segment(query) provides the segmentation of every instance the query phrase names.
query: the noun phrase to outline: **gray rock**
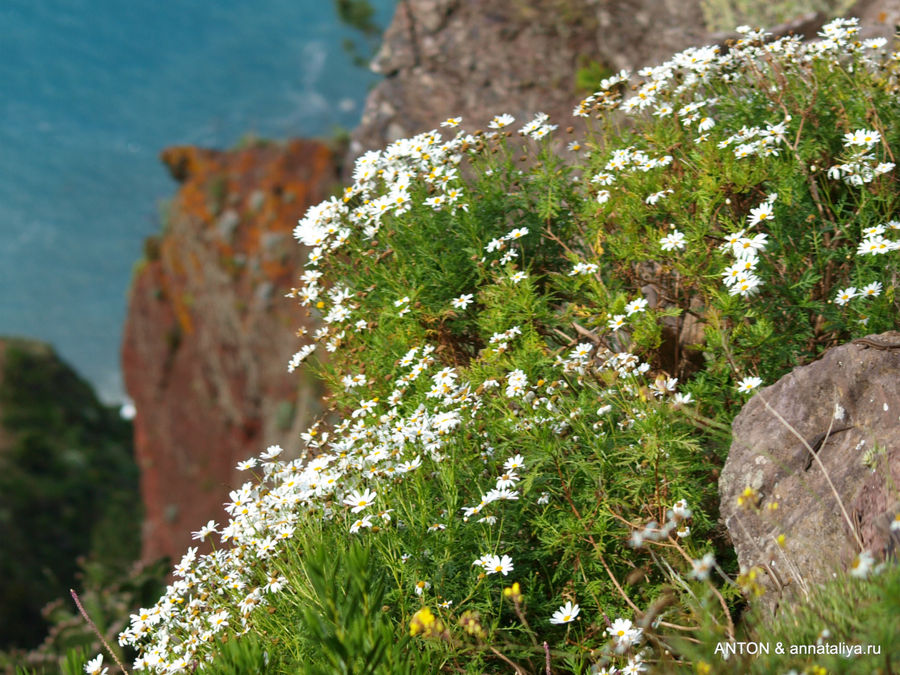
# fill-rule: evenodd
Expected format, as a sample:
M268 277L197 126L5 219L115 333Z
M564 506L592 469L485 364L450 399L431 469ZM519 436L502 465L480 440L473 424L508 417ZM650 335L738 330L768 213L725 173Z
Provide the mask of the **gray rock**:
M860 19L861 27L860 37L865 38L883 37L889 39L888 48L890 48L890 41L900 22L900 0L859 0L847 11L847 16L857 17Z
M721 515L732 538L742 570L758 567L764 572L757 580L765 590L762 604L775 612L780 604L822 582L851 565L861 549L872 552L877 559L895 551L900 533L888 529L900 506L895 488L900 482L900 332L893 331L830 349L819 361L797 369L752 397L733 422L733 442L720 478ZM896 348L880 348L865 344L866 340L882 345L892 344ZM776 542L780 534L785 536L783 547ZM806 445L818 450L814 459Z
M368 96L360 125L353 131L343 179L350 179L354 159L366 150L379 149L399 138L430 130L449 117L463 116L466 130L482 129L495 114L511 113L523 124L539 112L547 113L563 128L571 125L578 134L583 128L580 120L570 113L586 92L576 91L576 71L590 62L600 63L611 72L657 64L689 46L723 44L736 34L709 32L705 25L701 0L529 0L525 2L496 2L492 0L401 0L371 68L386 77ZM900 0L859 0L850 13L862 16L865 36L889 35L900 18ZM813 12L771 29L776 36L791 32L813 39L827 17ZM560 134L559 147L571 140Z
M539 112L547 112L560 127L579 124L570 112L585 93L576 91L576 71L590 61L600 62L612 72L624 67L633 68L660 61L690 45L701 44L706 34L699 0L535 0L497 3L492 0L401 0L371 68L386 77L368 96L362 120L352 136L349 160L369 149L380 149L393 140L432 129L449 116L463 116L466 129L484 128L494 115L510 112L522 125ZM344 165L352 169L352 160Z

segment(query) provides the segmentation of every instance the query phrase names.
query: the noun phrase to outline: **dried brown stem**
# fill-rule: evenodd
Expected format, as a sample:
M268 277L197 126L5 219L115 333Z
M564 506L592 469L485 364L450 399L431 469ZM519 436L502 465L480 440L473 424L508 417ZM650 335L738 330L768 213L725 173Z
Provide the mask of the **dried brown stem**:
M527 671L526 671L520 666L512 661L507 657L500 652L493 646L489 646L490 651L492 652L502 660L514 669L517 675L528 675Z

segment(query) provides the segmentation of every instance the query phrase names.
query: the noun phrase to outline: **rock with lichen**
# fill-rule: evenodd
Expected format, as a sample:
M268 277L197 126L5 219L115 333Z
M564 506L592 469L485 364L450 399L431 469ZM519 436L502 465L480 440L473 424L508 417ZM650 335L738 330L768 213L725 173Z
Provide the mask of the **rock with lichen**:
M900 332L890 332L830 349L820 360L795 370L755 395L734 420L732 445L720 478L721 516L731 536L743 571L757 568L757 582L763 591L762 602L771 611L828 579L838 570L852 569L862 551L868 551L876 562L893 553L900 544L900 533L890 527L900 505L895 489L900 482L900 347Z
M303 263L290 231L305 209L326 197L337 179L336 156L325 144L297 139L283 144L268 143L229 151L218 151L187 147L169 148L161 157L180 186L161 234L150 242L132 284L122 354L126 389L135 403L135 453L141 472L141 491L146 511L143 533L143 560L152 560L163 554L178 558L192 541L189 533L210 519L219 519L228 491L246 479L235 470L235 464L271 444L286 443L311 421L318 392L309 381L287 373L287 365L296 343L295 331L305 328L294 304L284 298Z

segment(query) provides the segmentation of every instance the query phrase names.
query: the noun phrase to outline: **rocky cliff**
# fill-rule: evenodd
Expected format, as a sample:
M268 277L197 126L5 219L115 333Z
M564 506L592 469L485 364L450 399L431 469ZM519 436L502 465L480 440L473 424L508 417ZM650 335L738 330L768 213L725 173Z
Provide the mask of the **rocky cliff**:
M163 554L179 558L191 541L191 533L211 518L221 522L227 491L246 478L235 474L235 464L277 442L292 447L314 413L318 395L309 381L285 371L303 321L301 313L284 295L294 283L304 255L290 231L309 206L325 198L336 185L337 166L331 149L318 142L299 140L222 152L185 147L167 149L161 157L181 187L171 204L162 235L148 241L132 285L122 353L125 384L135 404L135 455L141 471L141 491L146 511L143 533L143 558L149 561Z
M576 71L590 66L610 74L621 69L655 63L688 46L701 43L706 36L699 0L540 0L500 3L489 0L404 0L398 3L396 13L372 66L385 77L368 97L362 121L352 136L351 154L380 147L398 138L430 129L449 116L464 116L468 129L486 125L494 115L508 112L524 122L537 112L548 112L562 127L573 123L572 110L579 97L576 85Z
M579 97L576 72L611 73L660 63L687 47L724 42L735 34L709 32L702 0L532 0L500 3L489 0L398 0L396 13L371 68L385 77L369 94L361 123L351 136L350 156L385 146L394 140L430 129L449 116L463 116L470 130L485 125L495 114L510 113L523 122L542 110L563 127L577 122L570 113ZM900 0L858 0L847 13L861 18L864 37L891 37L900 19ZM802 11L808 3L798 2L798 15L780 26L769 26L777 35L792 32L811 39L827 17ZM752 3L737 3L752 15Z

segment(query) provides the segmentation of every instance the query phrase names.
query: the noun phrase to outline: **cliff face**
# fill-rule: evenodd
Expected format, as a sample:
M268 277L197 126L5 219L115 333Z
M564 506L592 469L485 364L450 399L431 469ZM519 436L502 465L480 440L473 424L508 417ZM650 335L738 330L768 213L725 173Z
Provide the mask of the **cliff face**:
M510 113L523 123L539 112L547 112L561 127L573 123L572 110L580 97L576 89L576 72L594 61L610 73L658 62L687 46L702 44L707 35L699 0L536 0L499 3L492 0L401 0L372 68L386 77L367 98L362 122L352 136L351 154L378 148L393 140L431 129L448 116L464 116L467 130L485 126L495 114Z
M595 63L610 73L654 65L691 46L721 43L735 34L710 32L707 27L701 0L533 0L510 2L487 0L398 0L396 13L371 68L385 77L368 96L362 121L352 135L351 156L433 128L449 116L464 116L467 130L485 126L495 114L510 113L523 123L539 112L547 112L560 127L579 126L571 111L581 96L576 87L576 71ZM846 15L860 17L865 37L891 37L900 19L900 0L858 0ZM827 17L805 13L802 1L797 8L798 16L779 26L767 26L777 34L793 33L812 39Z
M222 152L180 146L164 151L162 158L181 187L172 203L163 234L148 241L132 285L122 353L125 384L135 404L135 455L141 471L141 491L145 507L142 556L147 561L166 554L178 560L191 541L190 533L212 518L221 524L228 491L248 478L235 472L235 464L277 442L291 448L316 411L318 393L309 381L285 369L296 348L302 313L283 295L291 288L305 257L290 231L309 206L327 197L336 182L336 162L330 150L320 142L298 141Z

